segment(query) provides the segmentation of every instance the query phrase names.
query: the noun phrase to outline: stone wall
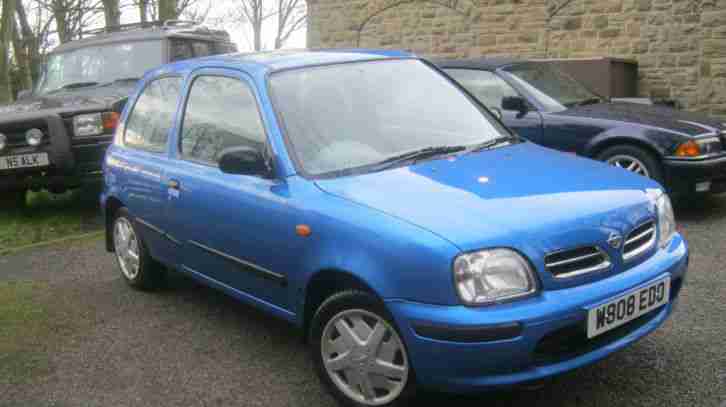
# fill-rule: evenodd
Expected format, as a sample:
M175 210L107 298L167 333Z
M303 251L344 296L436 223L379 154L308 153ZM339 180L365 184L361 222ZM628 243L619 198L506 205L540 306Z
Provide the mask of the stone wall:
M526 57L578 57L609 56L636 59L639 63L639 93L644 96L677 100L685 109L701 111L726 118L726 0L371 0L308 0L309 9L308 46L313 47L366 47L407 49L424 56L473 57L484 55L514 55Z

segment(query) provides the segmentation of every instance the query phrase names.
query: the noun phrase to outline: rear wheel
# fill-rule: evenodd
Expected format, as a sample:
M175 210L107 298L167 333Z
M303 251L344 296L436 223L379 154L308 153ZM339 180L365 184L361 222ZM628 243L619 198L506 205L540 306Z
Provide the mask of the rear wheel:
M606 149L597 156L598 159L616 167L622 168L626 170L655 180L662 183L663 179L662 171L659 163L656 157L648 151L642 148L630 145L617 145Z
M135 228L132 218L125 208L120 208L117 212L113 225L113 235L114 249L119 267L126 282L134 288L149 290L154 289L160 286L163 280L163 270L160 264L151 258L145 245Z
M400 405L414 393L415 381L404 344L392 320L383 306L372 295L358 291L345 291L332 296L321 305L312 319L309 342L318 374L332 393L342 404L350 406L389 406Z

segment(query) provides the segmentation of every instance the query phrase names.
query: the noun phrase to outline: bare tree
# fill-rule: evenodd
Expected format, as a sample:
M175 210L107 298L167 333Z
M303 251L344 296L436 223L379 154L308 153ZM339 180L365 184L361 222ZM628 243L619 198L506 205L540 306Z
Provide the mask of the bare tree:
M117 26L120 24L120 19L121 13L120 9L119 0L102 0L103 8L104 9L105 23L106 27Z
M2 15L0 18L0 103L8 103L12 102L14 98L10 76L10 71L11 61L10 52L12 45L14 26L14 18L16 6L16 0L3 0L2 5Z
M252 46L254 50L258 51L264 49L263 38L263 26L269 20L275 20L277 25L276 35L274 41L274 48L277 49L282 47L292 34L301 29L305 26L307 19L306 5L305 0L237 0L238 15L236 20L245 24L249 25L253 36Z
M305 0L277 0L277 32L274 45L275 49L281 48L290 37L291 35L305 26L307 19L307 13Z

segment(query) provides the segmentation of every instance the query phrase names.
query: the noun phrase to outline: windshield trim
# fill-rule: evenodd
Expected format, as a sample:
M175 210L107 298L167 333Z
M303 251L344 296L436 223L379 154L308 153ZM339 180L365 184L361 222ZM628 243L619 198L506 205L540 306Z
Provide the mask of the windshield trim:
M484 106L472 95L457 82L441 69L429 61L413 56L398 56L396 57L387 57L362 60L329 62L302 66L288 67L266 72L264 78L266 90L288 157L294 168L295 173L308 180L329 179L383 171L410 165L413 163L403 163L399 166L393 166L383 170L371 170L380 164L374 163L316 174L306 171L300 160L292 142L289 136L289 132L283 116L280 111L277 97L271 86L271 78L278 74L292 71L322 68L330 66L369 63L380 63L392 61L409 60L418 61L437 72L463 93L474 106L488 118L500 124L505 133L512 141L511 145L521 142L521 138L508 127ZM416 162L422 162L442 159L455 154L449 154L444 156L439 156L423 159ZM468 154L468 151L456 154Z

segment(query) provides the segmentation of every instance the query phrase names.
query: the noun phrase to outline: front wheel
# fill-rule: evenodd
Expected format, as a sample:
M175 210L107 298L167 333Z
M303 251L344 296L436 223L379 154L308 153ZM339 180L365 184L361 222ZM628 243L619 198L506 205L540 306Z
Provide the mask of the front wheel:
M366 293L357 291L345 291L332 296L321 305L312 320L310 332L310 345L317 372L321 379L340 403L349 406L392 406L399 405L412 396L415 388L415 379L404 344L385 308L372 296Z
M151 258L145 245L140 236L137 232L132 218L128 211L124 208L120 208L117 213L113 225L113 234L114 250L121 273L127 283L135 288L149 290L157 288L161 285L163 278L163 271L161 265Z
M613 166L618 167L645 177L651 178L660 183L664 182L660 165L656 157L648 151L642 148L630 145L618 145L609 148L598 154L597 159L605 162Z

